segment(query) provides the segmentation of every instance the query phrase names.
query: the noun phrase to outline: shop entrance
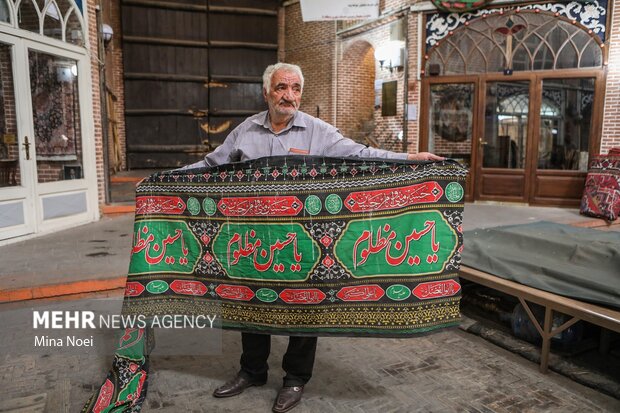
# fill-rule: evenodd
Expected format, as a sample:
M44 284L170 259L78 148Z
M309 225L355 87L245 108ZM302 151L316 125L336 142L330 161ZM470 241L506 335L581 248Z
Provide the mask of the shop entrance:
M422 148L460 161L470 169L466 200L488 200L553 205L577 205L582 193L589 156L598 152L602 113L604 82L603 60L598 39L582 29L559 18L538 13L501 14L476 21L457 30L428 54L423 81L422 110L421 140Z

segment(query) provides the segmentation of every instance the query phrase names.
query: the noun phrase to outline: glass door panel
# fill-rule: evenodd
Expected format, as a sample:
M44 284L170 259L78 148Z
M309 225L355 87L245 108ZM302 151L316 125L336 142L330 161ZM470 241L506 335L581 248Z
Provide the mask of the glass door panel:
M454 83L450 84L430 84L430 106L428 146L430 152L457 160L466 167L470 168L472 160L471 155L473 128L473 114L475 85L471 83Z
M529 94L529 81L516 81L512 82L487 82L486 95L484 139L481 143L483 148L483 158L482 167L487 168L498 168L521 169L525 168L525 160L528 124Z
M6 44L0 43L0 187L8 187L21 186L22 175L20 172L20 163L16 113L15 108L15 94L13 80L13 67L11 55L11 46Z
M538 169L557 170L577 170L587 172L589 140L591 126L595 80L591 78L578 78L576 79L543 79L542 84L542 99L540 113L540 136L538 146Z
M41 183L83 178L83 164L80 110L79 102L77 61L66 57L61 57L39 51L29 50L28 55L32 104L38 182Z
M526 174L526 159L528 135L528 130L530 98L530 82L526 80L517 81L489 81L485 83L485 87L483 100L484 114L478 139L478 151L475 195L477 199L490 200L503 200L513 202L523 202L525 198L528 178Z

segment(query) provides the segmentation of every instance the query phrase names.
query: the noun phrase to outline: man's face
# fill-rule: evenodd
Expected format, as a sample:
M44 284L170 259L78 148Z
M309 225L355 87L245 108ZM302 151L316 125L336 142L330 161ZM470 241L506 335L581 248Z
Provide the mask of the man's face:
M294 115L299 108L302 94L301 80L298 75L293 72L282 70L278 70L272 75L271 82L271 89L267 91L263 90L264 97L269 107L269 112L275 115L290 117Z

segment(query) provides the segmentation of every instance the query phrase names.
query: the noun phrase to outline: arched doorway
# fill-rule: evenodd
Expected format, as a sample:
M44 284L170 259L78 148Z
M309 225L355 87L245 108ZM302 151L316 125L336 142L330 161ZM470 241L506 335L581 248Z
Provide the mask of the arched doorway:
M515 10L485 15L460 27L438 42L425 56L423 94L428 112L422 119L422 141L432 151L459 159L471 169L468 199L512 201L536 204L576 205L581 195L589 154L598 152L604 82L602 43L598 36L580 25L557 14L538 10Z
M338 82L337 107L337 125L344 135L361 143L369 144L374 130L374 96L375 68L374 49L371 44L363 40L357 40L346 48L338 66L339 73L346 73L346 82Z

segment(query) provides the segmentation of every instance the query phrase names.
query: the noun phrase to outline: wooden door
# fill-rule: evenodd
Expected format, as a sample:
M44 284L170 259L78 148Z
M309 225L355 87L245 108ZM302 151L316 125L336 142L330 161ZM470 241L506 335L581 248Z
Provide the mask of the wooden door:
M481 76L479 106L476 111L478 122L475 170L474 199L519 202L526 202L533 205L554 205L577 206L582 195L589 155L598 151L602 110L602 75L601 71L567 70L535 74L520 74L509 77L493 75Z
M504 78L489 78L482 82L480 99L481 103L477 113L481 122L475 143L477 152L475 195L475 199L488 200L500 200L518 202L526 202L530 176L527 172L528 160L528 151L532 135L531 116L533 104L531 98L533 85L529 79L508 79Z
M128 168L165 168L182 166L196 161L223 142L228 133L247 117L266 108L261 95L262 73L266 66L277 61L277 0L262 1L242 0L189 0L154 2L143 0L123 0L122 4L125 108Z
M604 73L600 71L572 71L566 70L537 76L536 81L537 104L534 110L537 117L533 123L533 140L530 150L530 163L528 172L530 175L529 204L546 205L578 206L582 195L587 171L589 155L599 153L603 108L604 86Z

